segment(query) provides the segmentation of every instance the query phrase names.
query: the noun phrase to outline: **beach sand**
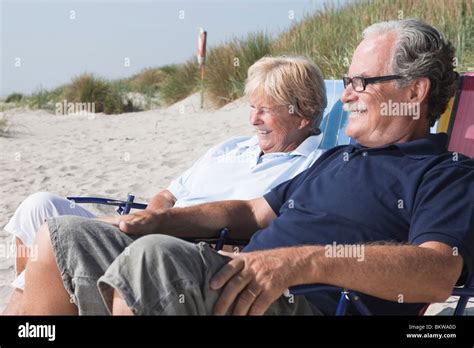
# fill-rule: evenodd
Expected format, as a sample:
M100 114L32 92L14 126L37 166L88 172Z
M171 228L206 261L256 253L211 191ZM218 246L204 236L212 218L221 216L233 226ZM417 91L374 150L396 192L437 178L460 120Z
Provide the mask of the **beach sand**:
M96 114L94 118L83 115L66 115L56 116L45 111L13 110L5 112L12 124L13 136L0 139L0 243L3 254L12 238L3 229L19 204L31 193L42 191L52 192L60 195L97 196L126 199L128 193L134 194L137 202L146 202L155 194L168 186L170 182L184 171L211 147L233 136L252 135L254 131L248 122L248 106L241 101L234 102L217 111L200 110L199 95L193 95L165 109L117 115ZM0 255L0 313L7 301L11 290L9 284L14 276L14 258ZM114 208L99 206L84 205L96 213L114 213Z
M45 111L13 110L4 112L12 123L12 137L0 138L0 228L5 226L19 204L30 194L41 191L53 192L60 195L97 196L125 199L128 193L135 194L137 202L147 202L155 193L168 186L171 180L179 175L212 146L230 137L253 134L253 129L248 123L248 107L241 99L218 110L200 110L199 105L199 96L195 94L166 109L116 115L97 114L93 117L81 115L56 116ZM0 259L0 313L4 307L12 290L9 284L14 276L14 258L3 255ZM429 313L449 313L453 304L438 304L430 306ZM0 250L7 250L6 245L12 238L4 230L0 230ZM113 213L110 207L88 206L94 213ZM469 313L474 314L474 307Z

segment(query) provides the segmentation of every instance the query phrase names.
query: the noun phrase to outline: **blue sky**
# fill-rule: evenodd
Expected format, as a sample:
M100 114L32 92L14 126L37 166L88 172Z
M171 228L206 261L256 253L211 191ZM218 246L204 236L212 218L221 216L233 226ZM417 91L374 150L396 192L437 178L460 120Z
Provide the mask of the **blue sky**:
M208 46L214 46L233 37L242 37L251 32L262 31L275 35L285 30L308 13L313 13L324 5L325 0L190 0L183 1L141 0L90 1L56 0L43 1L0 0L0 44L1 54L0 95L6 95L13 92L30 93L41 87L49 89L70 81L73 77L85 72L91 72L106 78L116 78L130 76L146 67L183 62L196 53L198 28L203 26L208 32ZM124 66L128 57L131 66ZM292 13L294 18L289 18Z

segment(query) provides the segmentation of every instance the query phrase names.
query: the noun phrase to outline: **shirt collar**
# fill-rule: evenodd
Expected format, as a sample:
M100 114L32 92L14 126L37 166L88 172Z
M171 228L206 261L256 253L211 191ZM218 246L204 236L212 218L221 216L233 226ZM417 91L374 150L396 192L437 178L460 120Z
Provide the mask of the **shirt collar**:
M306 157L307 157L313 152L317 149L322 139L322 134L310 136L303 141L297 148L292 151L285 153L279 152L278 154L296 155L300 155ZM245 147L253 147L258 148L259 154L261 151L258 145L258 140L257 136L254 136L249 139L239 142L235 145L240 148Z
M257 145L258 145L258 141L257 136L254 136L246 140L241 141L237 143L236 142L236 146L240 148L247 147L253 147Z
M393 145L397 146L405 155L415 158L421 158L441 154L447 152L447 145L448 137L446 133L440 133L436 134L428 134L428 136L424 138L418 139L409 142L403 143L399 143Z
M404 143L399 143L391 144L379 147L380 148L396 147L402 152L406 155L413 158L422 158L441 154L447 151L447 145L448 137L446 133L438 133L436 134L429 134L425 137L408 142ZM352 146L351 152L360 149L365 149L369 150L371 149L357 143Z
M290 154L294 154L301 155L305 157L307 157L312 153L318 148L323 137L322 133L318 135L314 135L310 136L303 141L297 148L289 153Z

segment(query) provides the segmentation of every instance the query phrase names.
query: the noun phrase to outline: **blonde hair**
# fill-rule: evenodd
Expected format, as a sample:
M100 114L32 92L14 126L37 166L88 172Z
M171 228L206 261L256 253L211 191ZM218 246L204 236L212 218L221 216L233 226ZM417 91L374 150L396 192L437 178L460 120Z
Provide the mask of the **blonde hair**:
M257 61L249 68L245 88L245 93L247 97L258 95L268 97L278 105L286 105L292 107L291 113L312 121L313 133L320 134L319 126L321 122L327 103L325 86L323 77L321 72L317 65L305 57L297 56L279 56L277 57L264 57Z

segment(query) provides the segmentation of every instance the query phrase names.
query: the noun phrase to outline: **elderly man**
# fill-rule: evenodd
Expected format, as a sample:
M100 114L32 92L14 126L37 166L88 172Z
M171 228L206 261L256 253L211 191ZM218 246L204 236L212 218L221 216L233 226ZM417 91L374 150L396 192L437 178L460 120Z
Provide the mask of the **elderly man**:
M259 197L277 185L295 176L311 166L324 151L317 149L322 138L319 127L327 103L323 77L318 67L311 61L303 57L286 56L288 57L263 57L249 68L245 91L250 103L250 123L255 129L256 135L252 137L234 137L212 148L185 172L171 183L169 187L155 195L148 204L147 211L158 211L173 207L186 207L206 202L219 201L225 199L250 199ZM41 192L28 196L17 209L4 229L16 237L17 253L16 265L19 275L12 284L17 289L4 314L15 314L15 309L21 300L21 295L24 288L24 270L27 260L25 249L31 247L37 231L47 218L68 215L96 218L93 213L78 205L74 205L65 198L48 192ZM266 80L277 80L278 82L262 89ZM289 104L298 105L298 108L288 108Z
M325 283L359 291L373 314L416 314L426 303L442 301L449 297L452 287L472 273L474 246L474 162L463 155L447 152L445 134L429 135L429 127L442 112L454 90L456 75L453 69L453 48L435 28L414 19L375 24L364 31L364 37L354 54L342 99L351 113L346 131L358 144L338 147L327 152L309 169L258 199L216 202L155 213L144 212L121 218L115 226L76 218L49 220L38 233L39 258L27 267L24 313L76 313L98 301L96 293L83 293L80 286L94 270L102 268L104 261L92 255L88 248L100 248L103 256L109 250L125 249L113 262L98 282L101 296L108 310L115 314L322 314L334 313L336 301L327 293L293 299L282 296L287 288L298 284ZM252 238L243 252L236 254L219 254L202 243L195 245L174 237L211 237L223 226L230 228L232 238ZM398 103L404 103L406 112L399 114L381 112ZM39 295L39 286L28 288L30 282L47 284L48 291ZM128 235L147 235L133 242ZM71 257L84 259L71 267ZM359 247L360 253L351 253L351 247Z

